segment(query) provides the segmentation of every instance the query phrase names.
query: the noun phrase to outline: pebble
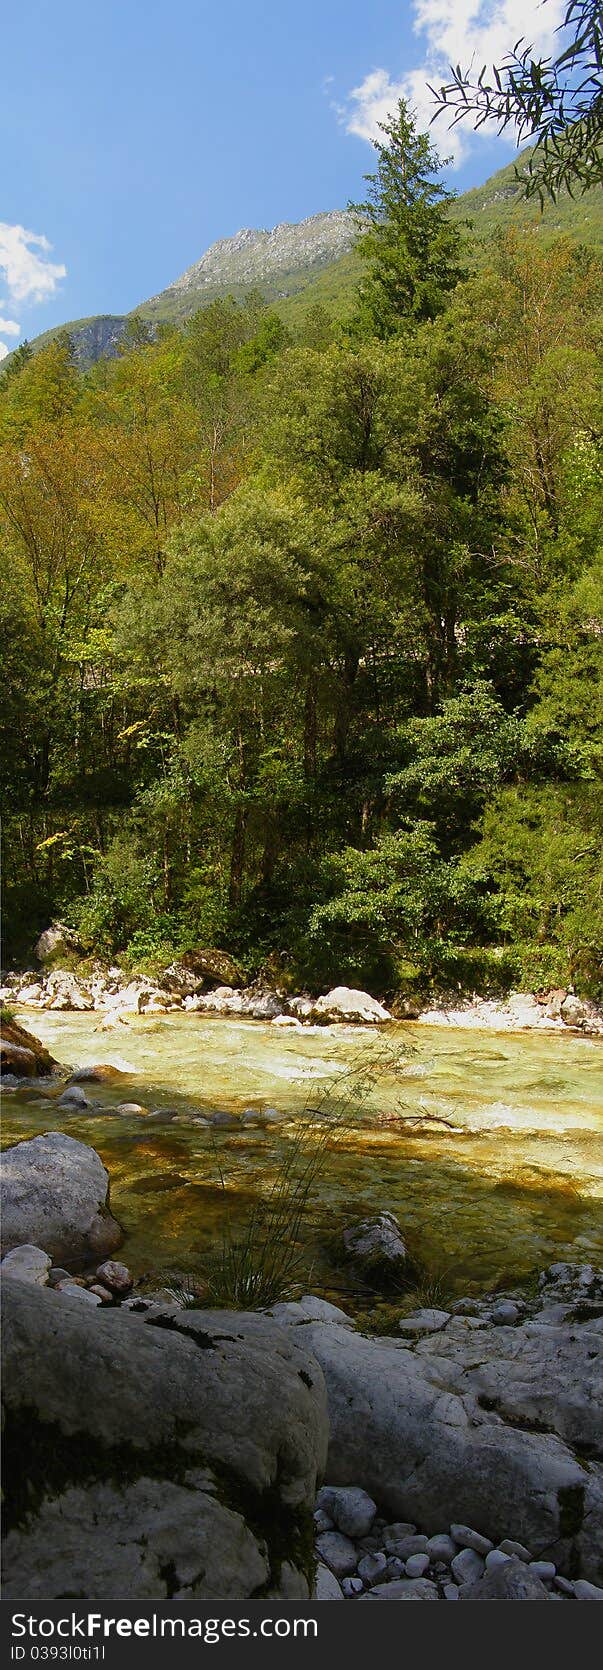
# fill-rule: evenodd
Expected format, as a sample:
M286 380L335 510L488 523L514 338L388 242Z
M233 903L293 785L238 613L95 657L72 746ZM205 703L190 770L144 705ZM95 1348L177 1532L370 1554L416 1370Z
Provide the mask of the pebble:
M358 1563L358 1575L366 1585L371 1586L384 1576L388 1564L386 1554L382 1553L367 1554L362 1557ZM423 1575L422 1571L409 1575ZM430 1564L427 1559L426 1565Z
M323 1509L320 1508L315 1511L313 1516L315 1528L317 1533L325 1532L333 1529L334 1525L332 1520L329 1516Z
M103 1286L109 1288L112 1293L119 1295L129 1293L133 1286L133 1278L128 1268L120 1262L112 1260L106 1260L96 1269L96 1276Z
M501 1550L503 1549L493 1549L485 1556L485 1566L489 1571L508 1563L512 1556L508 1553Z
M417 1534L405 1536L395 1542L391 1548L391 1552L395 1553L401 1560L406 1560L414 1555L427 1552L428 1546L428 1538L424 1535Z
M555 1586L564 1594L573 1598L575 1591L575 1586L573 1582L557 1574L555 1578Z
M470 1549L481 1555L485 1555L493 1549L492 1541L466 1525L453 1523L450 1528L450 1532L455 1541L463 1549Z
M576 1599L587 1600L603 1600L603 1588L583 1579L577 1579L574 1584L574 1592Z
M530 1570L539 1577L544 1582L553 1580L556 1575L556 1566L553 1562L535 1560L530 1562Z
M494 1323L500 1325L511 1325L519 1319L520 1313L519 1308L513 1301L499 1301L493 1307L491 1313L491 1318Z
M427 1573L430 1564L429 1555L426 1553L420 1553L410 1556L406 1563L406 1576L413 1578L418 1578L422 1577Z
M466 1546L454 1558L451 1563L452 1574L459 1583L471 1583L476 1581L483 1575L485 1567L483 1557L475 1550Z
M74 1086L66 1089L62 1094L57 1104L58 1108L67 1108L72 1107L76 1108L87 1109L90 1105L89 1099L81 1088Z
M458 1551L457 1545L451 1536L444 1534L436 1534L428 1540L426 1551L434 1562L442 1561L447 1567Z
M113 1304L113 1295L110 1290L99 1283L92 1283L87 1291L97 1295L100 1299L102 1304Z
M454 1583L446 1583L443 1590L444 1599L448 1601L459 1599L459 1589Z
M341 1586L345 1598L354 1598L364 1592L364 1586L362 1580L358 1577L350 1576L343 1578Z
M357 1556L355 1546L350 1539L339 1532L323 1532L316 1540L316 1548L321 1557L338 1578L352 1575L356 1572L357 1562Z
M512 1539L503 1539L499 1545L500 1550L504 1553L517 1558L525 1562L529 1563L532 1558L530 1551L524 1545Z

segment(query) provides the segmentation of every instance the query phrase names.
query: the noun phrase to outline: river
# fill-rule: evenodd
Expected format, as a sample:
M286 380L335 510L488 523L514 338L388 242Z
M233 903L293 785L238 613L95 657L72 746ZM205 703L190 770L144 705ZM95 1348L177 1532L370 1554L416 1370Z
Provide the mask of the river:
M101 1031L98 1015L18 1010L18 1018L67 1066L112 1062L123 1071L118 1085L86 1085L93 1107L73 1114L49 1105L47 1092L22 1087L4 1097L3 1145L55 1127L97 1148L111 1176L111 1208L127 1232L122 1254L138 1275L190 1270L219 1240L225 1224L236 1230L259 1192L269 1189L303 1117L313 1121L318 1132L331 1117L337 1126L326 1150L304 1228L309 1286L345 1301L346 1269L335 1265L328 1244L348 1220L386 1208L396 1213L410 1243L429 1271L456 1294L520 1277L555 1259L593 1260L602 1249L603 1046L596 1040L545 1034L512 1035L398 1024L377 1033L340 1026L291 1032L257 1022L182 1015L134 1018L111 1033ZM283 1123L256 1127L239 1123L246 1108L260 1115L269 1106L285 1116ZM217 1111L234 1115L233 1127L210 1127L194 1122ZM120 1115L115 1104L135 1100L146 1112Z

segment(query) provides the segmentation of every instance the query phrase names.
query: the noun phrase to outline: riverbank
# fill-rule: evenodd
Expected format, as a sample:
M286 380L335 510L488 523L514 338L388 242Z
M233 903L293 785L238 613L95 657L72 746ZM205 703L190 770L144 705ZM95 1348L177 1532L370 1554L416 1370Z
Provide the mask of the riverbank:
M133 977L119 968L54 968L48 973L31 970L6 974L0 987L0 1001L34 1011L46 1010L100 1013L107 1029L125 1023L131 1015L161 1015L180 1010L186 1013L248 1018L295 1030L341 1024L385 1027L394 1021L409 1020L422 1025L481 1030L497 1033L538 1031L556 1033L577 1032L589 1037L603 1037L603 1012L590 1000L562 988L541 995L514 991L504 998L490 999L478 995L421 1007L401 998L390 1008L366 992L341 985L320 996L307 992L292 994L260 983L249 987L221 984L174 962L158 977Z

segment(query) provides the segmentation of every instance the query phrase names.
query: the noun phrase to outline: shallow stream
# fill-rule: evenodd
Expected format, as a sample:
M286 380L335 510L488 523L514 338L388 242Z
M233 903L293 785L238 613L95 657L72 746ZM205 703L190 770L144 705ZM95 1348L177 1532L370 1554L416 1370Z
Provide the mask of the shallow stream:
M123 1074L116 1083L83 1086L95 1105L80 1113L61 1111L37 1088L21 1088L4 1096L3 1144L58 1128L97 1148L111 1175L111 1207L127 1233L122 1254L137 1274L190 1269L219 1239L225 1223L236 1230L259 1192L269 1190L303 1116L314 1121L317 1134L332 1117L338 1126L325 1152L304 1229L312 1289L345 1299L345 1272L335 1270L327 1243L347 1219L388 1208L397 1214L413 1248L433 1273L458 1292L520 1277L557 1258L591 1261L602 1249L603 1045L596 1040L545 1034L512 1035L398 1024L379 1032L341 1026L290 1032L268 1024L178 1014L135 1018L107 1033L96 1015L20 1010L17 1018L41 1039L65 1067L112 1062ZM285 1117L281 1124L239 1125L244 1109L261 1115L269 1107ZM236 1125L219 1127L194 1123L219 1111L236 1116ZM118 1114L117 1103L136 1101L146 1112Z

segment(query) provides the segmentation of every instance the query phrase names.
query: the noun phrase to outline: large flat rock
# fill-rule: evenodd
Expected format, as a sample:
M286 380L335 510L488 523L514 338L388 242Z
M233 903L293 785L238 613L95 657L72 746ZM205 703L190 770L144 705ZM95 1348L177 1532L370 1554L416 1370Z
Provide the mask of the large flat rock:
M95 1597L195 1595L245 1598L260 1587L267 1593L307 1596L311 1577L312 1508L327 1449L326 1396L322 1372L304 1344L263 1316L155 1309L144 1318L121 1310L103 1312L70 1304L61 1294L8 1279L4 1284L4 1395L7 1438L5 1588L6 1595Z

